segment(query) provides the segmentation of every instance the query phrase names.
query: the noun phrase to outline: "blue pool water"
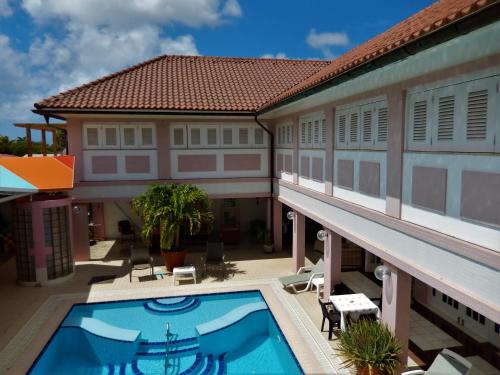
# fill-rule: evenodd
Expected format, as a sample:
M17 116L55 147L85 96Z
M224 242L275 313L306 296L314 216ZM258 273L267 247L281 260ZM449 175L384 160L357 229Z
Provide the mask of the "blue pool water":
M74 305L30 370L30 374L180 374L188 375L195 374L217 375L230 374L299 374L303 373L285 339L259 291L216 294ZM167 343L167 324L171 334Z

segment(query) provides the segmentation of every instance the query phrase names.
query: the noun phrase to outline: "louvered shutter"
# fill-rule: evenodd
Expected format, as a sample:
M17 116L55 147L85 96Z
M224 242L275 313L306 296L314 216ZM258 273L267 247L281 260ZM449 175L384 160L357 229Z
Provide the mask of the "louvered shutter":
M311 147L312 145L312 134L313 130L312 127L312 123L313 122L309 121L307 123L307 138L306 145L307 147Z
M223 142L222 142L224 146L229 146L233 144L233 129L231 128L223 128L223 132L222 139L223 137Z
M259 146L265 145L264 144L264 130L261 128L255 128L254 131L254 145Z
M384 100L377 109L376 114L377 112L377 123L376 144L379 146L386 147L388 135L388 126L389 124L387 103Z
M361 106L361 143L364 148L371 148L372 144L373 134L372 136L373 128L373 113L376 103L371 103L366 105Z
M218 134L217 127L208 127L206 130L206 145L209 147L214 147L218 146L218 139L217 132Z
M344 110L338 110L336 111L335 132L336 144L336 148L341 149L346 147L347 116L347 112Z
M359 148L360 120L360 107L356 107L350 110L350 114L348 120L349 131L348 132L348 142L349 148Z
M320 129L319 120L314 120L313 143L314 146L319 146L320 140Z
M468 92L467 99L466 135L466 140L485 140L487 136L488 114L488 90L479 90L477 91L472 91Z
M430 123L431 115L431 92L429 91L412 94L409 97L407 109L408 113L408 147L411 150L429 150L431 145L431 134L432 124Z
M303 148L306 144L307 138L307 123L305 122L301 122L301 126L300 143Z
M327 134L326 123L325 119L322 119L321 122L321 143L324 147L326 144Z
M247 128L239 128L238 135L238 142L240 146L248 146L249 144L249 129Z
M197 148L201 146L201 129L198 127L190 127L189 132L189 146Z

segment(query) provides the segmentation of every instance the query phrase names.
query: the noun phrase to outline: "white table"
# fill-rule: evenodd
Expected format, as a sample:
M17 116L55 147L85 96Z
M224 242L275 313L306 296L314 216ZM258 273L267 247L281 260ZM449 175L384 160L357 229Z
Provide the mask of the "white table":
M380 319L380 311L378 307L364 294L360 293L361 294L334 295L330 296L330 300L333 304L336 309L341 313L341 329L345 331L346 325L346 316L348 313L365 314L375 314Z
M191 276L194 281L195 285L197 283L196 276L196 270L194 266L185 266L181 267L177 267L173 268L173 284L175 285L176 280L176 276Z
M312 285L316 287L317 291L317 296L318 300L320 298L319 293L320 295L320 288L323 287L324 287L324 278L320 277L322 278L314 278L312 281ZM311 289L312 291L312 288Z

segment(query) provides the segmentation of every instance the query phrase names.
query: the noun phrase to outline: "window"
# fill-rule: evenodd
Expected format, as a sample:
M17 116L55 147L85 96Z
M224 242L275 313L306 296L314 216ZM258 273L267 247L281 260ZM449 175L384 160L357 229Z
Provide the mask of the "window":
M190 146L201 146L201 130L198 126L198 128L190 128L189 133L190 134L189 143Z
M301 148L323 148L326 142L326 123L324 118L324 114L320 113L309 115L301 118L299 122L300 126L300 144ZM292 132L292 127L290 124L290 145L293 145L293 140L291 136Z
M104 124L84 124L83 128L84 140L84 148L114 149L145 148L150 148L155 147L156 140L155 137L155 124L136 124L126 123L122 124L114 123L108 123Z
M120 144L118 134L118 125L103 125L102 128L104 137L103 138L102 146L105 148L119 148Z
M500 114L496 109L500 103L500 94L497 88L499 80L498 76L490 77L443 85L443 87L427 88L422 91L409 92L407 100L408 105L407 112L408 128L407 146L408 150L464 151L491 152L500 147L495 144L495 134L500 131L498 123Z
M340 107L336 109L335 124L336 149L386 149L388 129L388 113L386 100L373 99L359 104L354 104Z
M187 146L186 133L186 129L185 125L173 125L172 124L170 133L171 139L171 147L174 148L184 148Z
M140 144L144 147L153 147L155 146L154 137L154 132L153 127L149 126L141 126L139 127L140 131Z
M500 324L496 323L494 325L494 329L495 333L500 334Z
M264 145L264 130L261 128L255 128L254 131L254 144L257 145Z
M216 127L208 127L206 133L207 131L207 146L209 147L213 147L218 146L218 128Z
M100 139L101 137L99 136L100 130L100 126L92 125L85 125L84 130L84 139L85 147L88 148L98 148L100 145Z
M247 128L239 128L238 137L239 145L248 145L249 143L249 129Z
M233 129L231 128L223 128L223 145L232 145L233 143Z
M138 143L136 138L136 126L131 125L121 126L122 134L122 146L126 148L133 148L137 147Z
M291 124L280 124L282 125L277 125L277 138L276 143L277 141L277 146L282 147L292 147L293 145L293 125Z

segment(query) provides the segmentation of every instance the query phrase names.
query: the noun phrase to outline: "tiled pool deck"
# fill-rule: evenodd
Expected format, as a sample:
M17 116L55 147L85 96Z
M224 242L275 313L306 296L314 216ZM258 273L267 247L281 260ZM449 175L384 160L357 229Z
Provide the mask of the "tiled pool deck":
M191 280L181 281L181 285L173 286L172 276L158 276L155 280L147 276L148 271L134 271L133 283L129 282L128 269L122 260L103 260L78 263L74 277L64 283L40 288L19 287L15 281L15 264L13 259L0 266L0 291L5 303L0 310L0 373L24 374L66 314L72 304L80 302L93 302L217 292L260 289L303 368L306 373L351 373L345 369L341 369L341 360L335 351L336 341L327 341L327 332L320 333L321 312L314 293L291 294L283 290L276 278L291 274L292 260L287 253L264 254L257 246L245 245L225 252L229 271L223 281L218 272L203 278L199 271L198 285L193 285ZM413 311L411 332L412 340L426 337L432 340L454 340ZM348 272L342 274L342 279L353 291L366 293L369 297L380 297L380 287L358 272ZM201 253L189 253L187 262L196 266L197 270L201 270ZM88 282L93 276L117 275L114 279L89 286ZM489 365L478 357L478 361L486 371ZM414 358L409 357L409 366L415 366ZM158 274L162 274L162 267L155 267ZM423 346L437 343L426 341ZM485 371L476 373L489 373Z

